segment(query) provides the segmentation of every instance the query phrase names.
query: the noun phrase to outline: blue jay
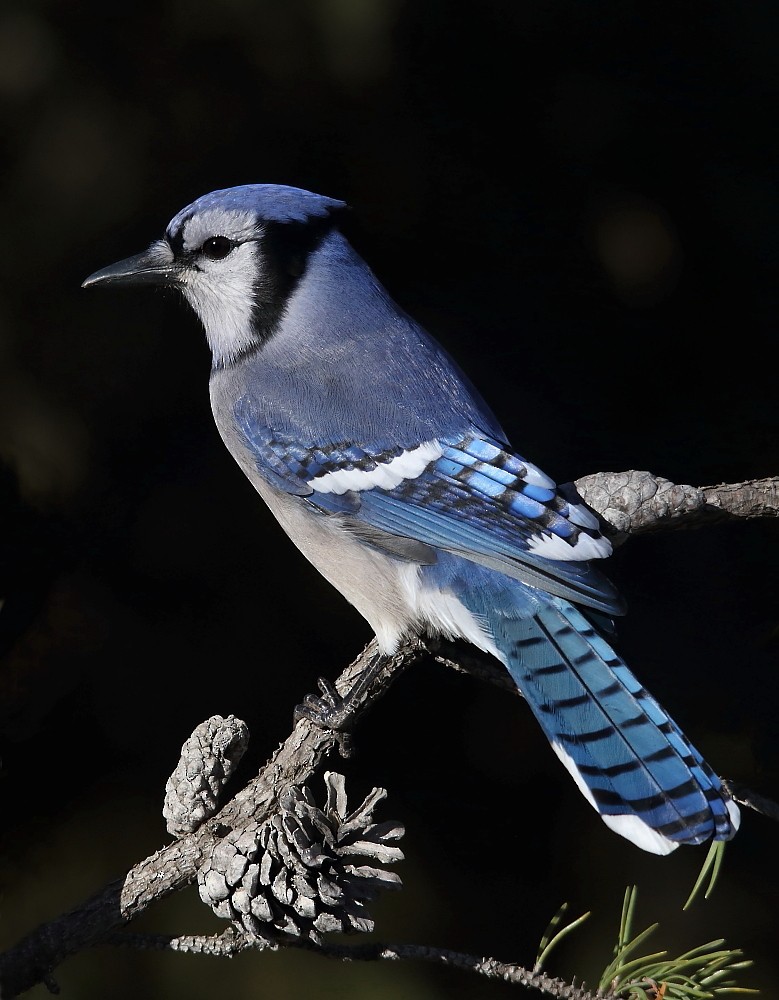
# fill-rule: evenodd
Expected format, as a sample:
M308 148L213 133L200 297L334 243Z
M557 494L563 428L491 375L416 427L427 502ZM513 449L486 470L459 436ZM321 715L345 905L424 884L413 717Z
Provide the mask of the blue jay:
M90 275L83 285L148 283L178 288L201 321L212 355L210 391L213 414L223 442L296 546L369 622L384 653L394 652L404 637L424 634L465 640L503 663L580 791L612 830L653 854L667 854L679 845L731 839L739 825L739 811L716 775L670 717L637 680L610 644L611 617L625 612L616 588L592 565L612 552L597 520L571 488L560 487L538 467L515 452L486 403L442 347L395 303L339 229L344 202L289 186L253 184L208 193L177 213L163 238L141 253Z

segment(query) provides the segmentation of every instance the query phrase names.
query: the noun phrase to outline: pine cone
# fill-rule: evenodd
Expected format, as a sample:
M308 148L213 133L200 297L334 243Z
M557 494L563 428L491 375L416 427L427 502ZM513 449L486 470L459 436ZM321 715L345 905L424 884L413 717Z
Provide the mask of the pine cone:
M215 715L199 725L182 747L179 763L166 784L163 812L169 833L180 838L196 830L203 822L217 811L219 794L239 763L248 745L248 728L244 722L232 715L225 718Z
M290 787L280 798L279 812L254 831L230 834L219 843L197 875L201 899L220 917L233 920L253 939L270 942L279 932L307 938L321 944L323 932L373 931L374 924L365 907L382 889L401 888L401 877L380 867L354 866L348 859L360 856L385 865L404 859L401 850L386 843L402 838L405 829L398 822L373 823L373 810L386 795L385 789L375 788L352 814L346 815L345 778L340 774L326 771L327 801L324 810L317 808L308 787Z

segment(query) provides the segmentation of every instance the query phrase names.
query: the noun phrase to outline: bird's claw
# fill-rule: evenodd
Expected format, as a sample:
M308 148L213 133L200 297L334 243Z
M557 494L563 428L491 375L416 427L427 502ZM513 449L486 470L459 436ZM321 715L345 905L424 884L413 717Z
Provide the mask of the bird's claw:
M302 703L296 706L294 713L294 720L305 719L322 728L332 731L338 741L339 751L342 757L350 757L353 752L352 734L346 730L351 721L352 707L350 696L342 697L333 683L325 678L320 677L317 682L322 695L310 694L305 696Z

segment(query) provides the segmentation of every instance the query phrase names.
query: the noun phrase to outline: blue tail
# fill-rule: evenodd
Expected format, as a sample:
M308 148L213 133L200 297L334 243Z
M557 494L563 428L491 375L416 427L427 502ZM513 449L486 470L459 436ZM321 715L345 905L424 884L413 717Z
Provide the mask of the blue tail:
M459 597L487 627L503 660L557 753L588 800L611 828L650 853L667 854L679 845L731 839L738 827L740 813L721 785L719 779L665 711L643 687L586 616L567 600L539 594L529 615L527 595L516 592L514 582L506 581L500 606L484 601L484 591L469 589Z

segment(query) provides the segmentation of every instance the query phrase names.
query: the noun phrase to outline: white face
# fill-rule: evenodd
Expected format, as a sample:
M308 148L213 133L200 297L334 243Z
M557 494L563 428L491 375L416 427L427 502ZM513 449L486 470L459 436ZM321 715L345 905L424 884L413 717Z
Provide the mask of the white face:
M251 323L261 265L257 240L260 235L254 214L245 211L212 209L198 214L185 222L181 235L184 251L195 254L192 265L180 275L182 292L202 323L215 363L227 364L254 342Z

